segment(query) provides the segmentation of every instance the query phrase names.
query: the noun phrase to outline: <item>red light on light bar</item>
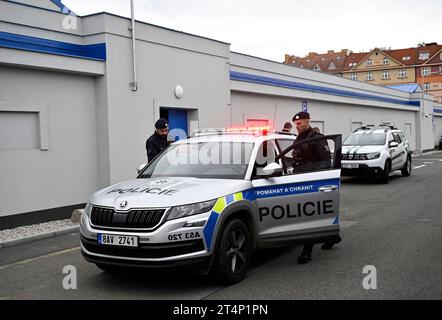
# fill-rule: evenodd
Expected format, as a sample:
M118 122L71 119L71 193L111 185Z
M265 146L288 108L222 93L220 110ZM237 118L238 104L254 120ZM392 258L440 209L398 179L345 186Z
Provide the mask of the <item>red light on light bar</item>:
M247 127L238 127L226 128L225 131L228 132L253 132L257 133L258 132L262 132L265 134L269 131L270 131L272 127L270 126L251 126Z

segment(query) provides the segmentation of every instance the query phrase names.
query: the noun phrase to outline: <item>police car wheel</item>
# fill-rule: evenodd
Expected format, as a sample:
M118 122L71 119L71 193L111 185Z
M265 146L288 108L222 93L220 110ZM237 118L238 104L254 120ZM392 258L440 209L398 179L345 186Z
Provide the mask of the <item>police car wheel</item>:
M401 170L402 176L410 176L411 174L412 167L410 155L409 157L408 155L407 160L403 169Z
M391 171L391 163L390 161L386 161L385 165L384 170L381 175L381 183L388 184L390 179L389 176L389 175Z
M222 232L222 234L217 251L215 263L215 273L218 279L225 283L230 284L237 283L243 279L249 266L251 257L251 243L249 230L241 220L237 219L229 221Z

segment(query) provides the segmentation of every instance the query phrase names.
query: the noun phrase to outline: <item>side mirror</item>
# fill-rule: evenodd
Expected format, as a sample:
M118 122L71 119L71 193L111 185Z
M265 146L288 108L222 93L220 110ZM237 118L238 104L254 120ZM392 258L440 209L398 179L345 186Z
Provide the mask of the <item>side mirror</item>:
M140 164L137 168L137 173L140 174L140 173L144 168L147 164L148 163L142 163L144 164Z
M399 146L399 144L395 141L393 141L389 143L389 148L395 148Z
M262 176L266 176L269 177L277 175L282 174L283 169L281 165L275 162L268 164L267 166L262 169Z

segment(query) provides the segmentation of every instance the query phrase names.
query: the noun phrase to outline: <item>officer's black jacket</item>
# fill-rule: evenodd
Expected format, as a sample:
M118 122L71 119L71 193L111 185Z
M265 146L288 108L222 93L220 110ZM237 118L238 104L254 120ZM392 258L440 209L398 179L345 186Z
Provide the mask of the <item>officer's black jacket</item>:
M146 141L146 148L148 161L149 163L163 150L167 147L167 137L163 137L154 132Z
M300 133L294 143L295 145L292 153L293 159L293 167L295 171L311 171L313 170L331 168L331 161L330 150L326 140L320 140L309 142L303 143L299 143L304 140L320 137L323 137L323 135L314 131L310 126L306 131Z

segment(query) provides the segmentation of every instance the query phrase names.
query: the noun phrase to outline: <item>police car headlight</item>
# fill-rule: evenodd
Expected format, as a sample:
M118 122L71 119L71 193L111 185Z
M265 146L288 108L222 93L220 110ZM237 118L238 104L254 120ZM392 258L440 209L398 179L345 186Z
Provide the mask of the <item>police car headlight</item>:
M215 204L215 203L217 199L212 200L193 204L173 207L169 212L167 219L168 220L176 219L184 217L198 214L206 212L211 210Z
M375 159L379 158L380 157L380 153L378 152L374 153L370 153L366 154L366 156L368 160Z

